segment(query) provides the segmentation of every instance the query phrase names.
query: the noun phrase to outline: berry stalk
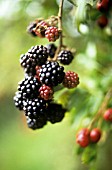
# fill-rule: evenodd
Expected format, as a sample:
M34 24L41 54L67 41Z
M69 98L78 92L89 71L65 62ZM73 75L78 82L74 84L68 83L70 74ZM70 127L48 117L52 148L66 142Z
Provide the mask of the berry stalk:
M60 0L59 8L58 17L58 29L60 33L59 41L59 45L56 51L55 55L53 59L53 61L56 61L57 59L58 53L60 52L61 48L63 45L63 36L62 31L63 33L62 28L62 18L63 10L63 6L64 0Z
M101 105L101 106L93 120L91 122L88 128L88 129L92 129L93 126L96 121L98 121L99 117L103 114L101 113L104 113L105 110L109 101L112 96L112 88L108 90L107 94L106 94L104 99Z

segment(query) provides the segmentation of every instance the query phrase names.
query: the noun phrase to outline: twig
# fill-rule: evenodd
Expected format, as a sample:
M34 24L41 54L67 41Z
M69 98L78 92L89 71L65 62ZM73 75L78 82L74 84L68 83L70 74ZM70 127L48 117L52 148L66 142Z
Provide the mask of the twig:
M57 59L57 57L60 51L62 46L63 46L63 40L62 27L62 20L63 6L64 0L60 0L59 8L58 17L58 29L60 34L59 41L59 45L56 51L55 55L53 59L53 61L56 61Z
M109 90L105 96L105 97L102 104L101 104L100 108L97 113L93 120L91 122L88 128L88 129L92 129L93 126L96 121L98 121L99 117L103 114L101 113L104 113L105 110L109 101L112 96L112 88L110 89Z

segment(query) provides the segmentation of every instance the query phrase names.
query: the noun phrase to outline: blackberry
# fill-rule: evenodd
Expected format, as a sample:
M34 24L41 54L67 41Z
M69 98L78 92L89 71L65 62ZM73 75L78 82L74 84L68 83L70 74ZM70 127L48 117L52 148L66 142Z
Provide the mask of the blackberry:
M35 118L32 119L27 116L26 119L27 117L27 123L28 127L34 130L42 128L45 124L46 125L47 122L46 119L47 118L42 115L40 116L39 114L38 118L34 119Z
M41 99L42 98L45 100L51 100L53 97L53 89L51 87L47 86L44 84L40 87L39 91Z
M36 29L35 30L35 34L40 37L40 38L45 37L45 32L47 28L49 25L48 23L42 20L43 21L40 21L37 25Z
M58 17L56 16L50 16L52 17L48 18L47 23L51 26L56 26L58 23Z
M98 26L103 29L104 28L108 25L108 18L104 15L103 15L99 17L97 21Z
M24 68L25 72L26 73L30 75L31 76L36 74L36 72L35 68L37 65L40 66L46 62L48 57L47 48L42 45L38 45L40 46L35 46L31 47L26 54L22 54L20 57L20 63L23 68Z
M40 70L40 76L39 74L40 78L40 81L44 84L48 85L49 86L57 86L60 82L61 84L64 78L65 73L64 72L64 67L60 66L58 62L53 62L47 61L46 64L42 65L42 68Z
M62 120L64 117L66 110L67 109L63 108L61 104L51 103L50 103L48 107L47 114L47 120L51 122L52 124L62 121Z
M99 128L95 128L91 130L90 133L90 140L92 143L96 143L100 140L101 136L101 130Z
M110 4L109 5L110 1L109 3L110 0L101 0L103 1L98 1L96 5L96 7L100 12L105 13L103 12L108 12Z
M53 41L53 42L57 40L59 37L59 32L57 27L51 26L47 28L45 32L45 36L49 41Z
M42 84L38 81L39 80L34 77L28 76L26 77L19 83L18 90L22 92L23 96L26 98L33 98L38 96L39 92L38 91L41 85Z
M108 108L104 113L103 118L107 121L112 122L112 108Z
M53 44L49 44L45 47L47 47L47 51L50 58L53 58L57 49L58 48L54 45L56 44L51 43Z
M21 91L17 91L15 94L14 98L13 98L15 105L19 110L23 110L23 103L25 100L24 96L23 98L23 93Z
M40 82L40 76L39 78L40 70L41 66L36 66L35 68L36 72L35 76Z
M32 119L39 118L37 117L41 115L46 116L46 113L47 103L45 102L46 101L40 98L36 98L34 99L28 99L24 102L24 106L23 109L25 113L25 115Z
M72 88L76 87L79 83L79 79L78 74L72 71L69 71L65 73L65 76L63 82L64 87L71 88Z
M35 29L37 25L37 22L33 21L35 22L31 22L29 26L27 28L27 32L31 34L31 35L35 37L36 36L37 36L35 32Z
M78 132L76 136L76 140L77 144L78 144L82 147L84 148L88 146L90 143L90 133L89 129L85 128L82 129Z
M65 50L61 51L58 55L58 60L59 60L61 64L68 65L72 62L73 58L73 55L71 51L67 50Z
M28 50L28 54L29 52L32 56L32 58L35 58L36 64L36 65L40 66L44 64L46 63L44 62L46 62L48 57L47 48L42 45L37 46L36 44L36 46L32 46L31 49Z
M22 54L20 57L20 62L21 66L24 68L25 73L26 73L31 76L36 74L36 72L35 68L37 64L36 60L37 59L33 57L32 54L28 53L24 54L26 55Z

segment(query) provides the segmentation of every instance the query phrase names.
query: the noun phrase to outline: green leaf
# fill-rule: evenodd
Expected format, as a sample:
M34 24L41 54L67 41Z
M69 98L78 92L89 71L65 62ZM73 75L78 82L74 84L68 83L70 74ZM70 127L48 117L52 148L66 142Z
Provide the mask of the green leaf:
M76 25L79 31L79 27L81 23L85 23L86 21L86 14L85 10L86 6L86 0L80 1L82 0L78 0L78 5L77 3L78 7L76 9L75 15L75 19Z
M93 0L87 0L87 2L86 3L92 6L93 6L93 2L94 4Z
M66 0L68 1L72 4L76 6L76 0Z
M96 145L92 144L88 147L86 148L85 149L82 155L82 159L81 157L83 163L86 164L88 164L95 160L97 156L97 150Z
M82 0L84 1L80 0L77 0L77 6L79 7L76 8L75 15L75 22L78 30L80 33L79 27L81 23L83 24L87 23L87 5L93 6L93 0Z

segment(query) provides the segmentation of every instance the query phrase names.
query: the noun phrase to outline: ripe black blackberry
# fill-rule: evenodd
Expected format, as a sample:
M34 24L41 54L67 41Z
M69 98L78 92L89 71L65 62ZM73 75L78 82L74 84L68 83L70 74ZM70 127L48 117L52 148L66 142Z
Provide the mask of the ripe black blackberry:
M22 81L17 84L19 84L18 89L18 90L22 92L23 96L26 98L33 98L38 96L39 92L38 91L41 85L41 84L38 79L34 78L36 77L26 76L28 77L25 77Z
M51 103L48 105L47 118L47 120L51 122L52 124L62 121L62 120L64 117L66 110L67 109L63 108L61 104Z
M28 53L24 54L26 55L22 54L20 57L20 62L21 66L24 68L25 73L26 73L31 76L32 76L36 74L36 72L35 68L37 64L36 60L37 59L33 57L32 54Z
M53 58L57 49L58 48L54 45L56 44L51 43L53 44L50 44L46 45L47 49L47 51L49 55L50 58Z
M46 62L48 57L47 48L42 45L37 46L36 44L36 46L32 46L31 49L27 50L29 51L27 52L31 54L34 59L35 57L36 63L36 65L40 66L44 64L46 63L44 62Z
M60 52L58 56L58 60L59 60L61 64L68 65L72 62L73 58L73 55L71 51L68 50L64 50Z
M47 121L46 117L42 115L39 115L38 118L34 119L35 118L32 119L27 116L26 119L27 119L27 123L28 127L34 130L42 128L45 124L46 126Z
M19 110L23 110L23 103L25 100L24 96L23 98L23 93L21 91L17 91L15 94L14 98L13 98L15 105Z
M32 36L36 37L37 36L35 32L35 29L37 25L37 22L35 21L33 22L31 22L27 28L27 32L31 34Z
M35 67L38 65L39 66L43 65L47 60L48 57L47 48L42 45L38 45L40 46L35 46L31 47L25 55L23 53L20 57L20 63L23 68L24 68L25 72L26 73L30 75L31 77L31 75L35 75L36 73Z
M24 102L24 106L23 109L25 113L25 115L32 119L35 119L42 115L42 116L46 117L46 114L47 104L44 99L38 98L34 98L36 99L28 99Z
M44 84L48 85L49 86L57 86L60 82L61 84L64 78L65 73L64 72L64 67L59 65L59 63L57 62L53 62L47 61L46 64L42 65L42 68L40 70L40 75L39 73L40 79L40 81Z

